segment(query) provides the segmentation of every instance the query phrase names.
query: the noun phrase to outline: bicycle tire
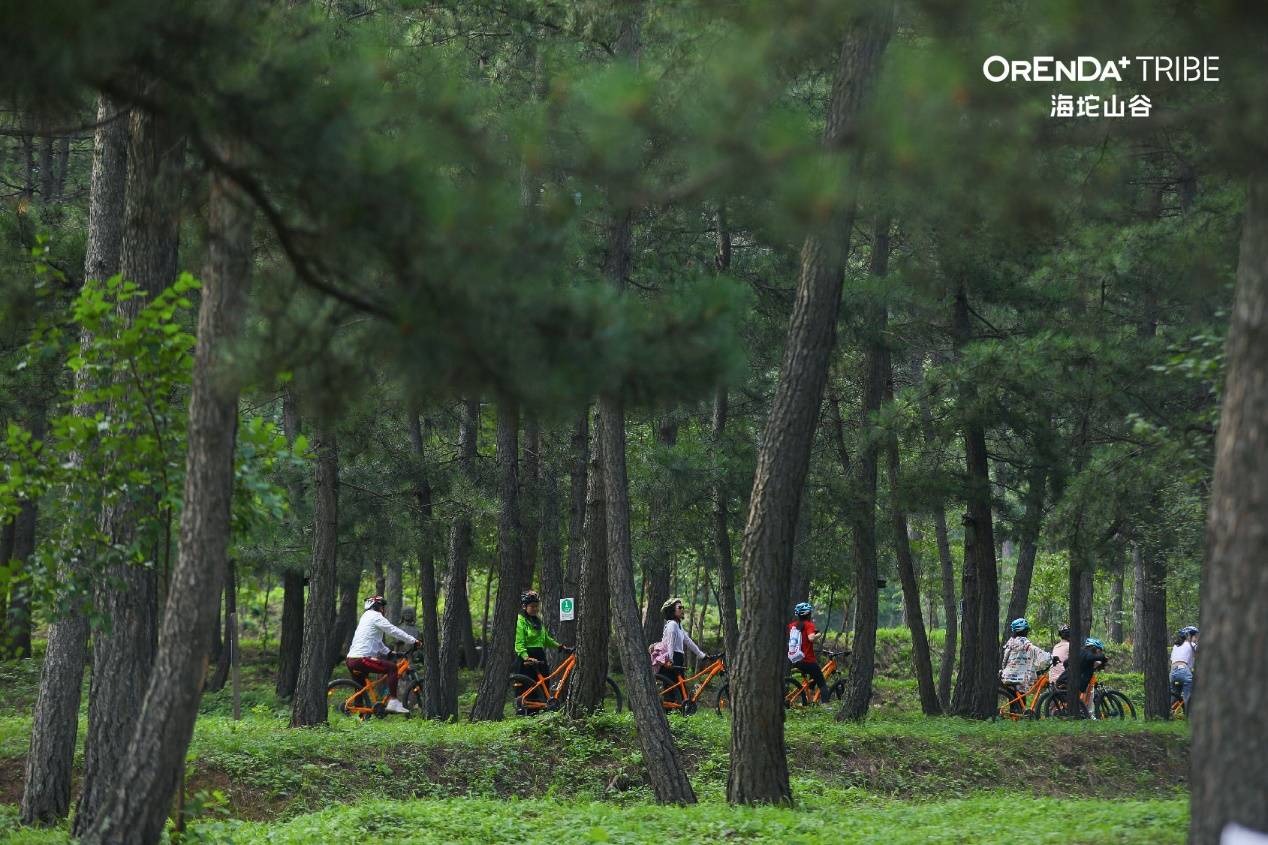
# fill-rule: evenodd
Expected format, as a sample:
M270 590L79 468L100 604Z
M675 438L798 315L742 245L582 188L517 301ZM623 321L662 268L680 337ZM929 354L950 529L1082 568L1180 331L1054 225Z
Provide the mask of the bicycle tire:
M612 678L609 676L605 678L605 692L599 704L599 710L606 710L607 701L610 695L614 703L614 712L618 714L623 711L623 699L621 691L619 687Z
M406 708L412 712L423 713L425 699L425 695L421 679L414 682L406 691L405 697L403 703Z
M809 705L810 701L802 682L798 681L793 676L788 676L785 681L784 690L784 703L786 708L797 707L805 707Z
M521 699L523 694L517 690L526 690L536 684L538 680L522 674L513 673L508 677L507 700L515 715L524 716L533 715L545 708L532 708L526 707Z
M1041 718L1055 718L1062 719L1071 717L1066 711L1065 695L1057 695L1051 691L1042 694L1037 708ZM1087 718L1086 707L1080 698L1076 696L1074 718Z
M1105 691L1103 698L1104 703L1114 712L1107 718L1128 719L1135 720L1137 716L1133 703L1125 694L1117 690L1110 689Z
M361 715L351 712L348 708L348 700L362 687L350 678L340 678L328 682L327 691L328 706L327 713L329 718L332 708L342 716L350 716ZM365 697L360 695L353 705L360 705Z
M715 713L719 716L725 716L729 714L731 709L731 704L729 696L729 684L722 684L718 691L714 706Z
M829 689L828 696L825 703L835 700L839 701L843 700L845 691L845 680L837 680Z
M1021 701L1017 701L1017 694L1011 689L1000 685L997 691L997 706L992 716L992 721L1002 720L1013 721L1020 721L1026 717L1026 710Z

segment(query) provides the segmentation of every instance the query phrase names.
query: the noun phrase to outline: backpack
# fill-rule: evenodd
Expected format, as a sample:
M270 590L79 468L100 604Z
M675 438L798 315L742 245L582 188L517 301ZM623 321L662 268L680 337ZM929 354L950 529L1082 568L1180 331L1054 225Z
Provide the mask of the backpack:
M789 635L787 647L787 656L790 663L798 663L803 661L805 657L802 647L802 632L799 625L794 625L789 628Z
M658 669L664 665L672 663L672 656L669 652L669 647L663 643L663 640L649 645L649 653L651 664L654 669Z

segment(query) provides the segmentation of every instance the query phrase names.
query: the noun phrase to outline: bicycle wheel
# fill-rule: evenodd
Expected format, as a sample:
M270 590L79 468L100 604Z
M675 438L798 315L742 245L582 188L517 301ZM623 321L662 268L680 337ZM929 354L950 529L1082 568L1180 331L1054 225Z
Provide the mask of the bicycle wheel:
M729 695L729 684L724 684L719 688L715 702L715 713L720 716L730 715L731 703Z
M620 689L611 677L606 677L603 692L603 696L599 704L599 710L604 711L608 710L609 702L612 702L613 712L620 714L623 709L623 697Z
M1037 709L1043 718L1087 718L1086 708L1081 699L1076 697L1074 713L1067 713L1066 696L1062 694L1055 694L1050 691L1045 693L1041 696Z
M407 688L404 698L402 702L407 709L414 713L422 715L424 708L424 692L422 682L420 679Z
M337 714L343 716L359 715L348 709L349 700L362 687L350 678L341 678L330 681L327 686L328 711L327 712L328 718ZM351 703L355 706L368 706L364 695L359 695Z
M544 704L537 702L528 702L524 700L526 691L535 684L536 680L524 675L514 673L509 676L507 691L507 702L510 706L514 715L522 716L535 714L544 708ZM542 706L532 706L535 704L542 704Z
M785 707L804 707L809 705L810 699L802 682L797 681L794 677L790 676L785 679L785 688L784 699Z
M1136 712L1130 699L1122 692L1110 689L1104 692L1098 707L1098 717L1105 719L1136 719Z
M831 686L825 703L835 700L839 701L844 698L845 686L844 680L838 680Z
M998 699L996 711L992 715L992 720L1001 720L1018 721L1025 717L1025 707L1018 698L1015 691L1002 685L997 692Z

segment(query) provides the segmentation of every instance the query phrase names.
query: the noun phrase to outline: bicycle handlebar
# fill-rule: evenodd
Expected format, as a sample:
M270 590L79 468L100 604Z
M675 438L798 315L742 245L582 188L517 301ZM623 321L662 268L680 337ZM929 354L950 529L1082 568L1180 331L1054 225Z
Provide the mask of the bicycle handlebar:
M836 658L850 655L853 652L848 648L840 651L824 650L821 652L830 658Z

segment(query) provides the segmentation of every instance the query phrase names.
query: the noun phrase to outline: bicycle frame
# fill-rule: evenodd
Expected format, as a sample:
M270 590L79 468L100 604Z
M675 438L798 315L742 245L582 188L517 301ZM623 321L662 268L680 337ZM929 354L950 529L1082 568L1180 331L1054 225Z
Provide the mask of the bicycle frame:
M821 701L822 693L814 683L811 677L803 674L800 687L785 694L785 705L792 705L799 697L805 700L817 703ZM832 676L838 666L837 657L843 656L849 652L834 652L825 650L824 654L830 657L828 663L823 665L822 669L825 681Z
M375 714L382 702L386 701L386 695L381 698L376 694L376 688L386 683L387 679L387 674L377 675L369 674L364 684L348 697L344 704L344 708L347 713L357 715L363 718L367 718ZM404 676L410 671L410 663L408 659L403 657L397 663L398 678ZM356 703L363 695L369 700L369 705Z
M568 679L576 665L576 657L573 653L568 655L550 674L541 676L531 685L516 695L516 702L526 710L538 710L553 709L557 707ZM543 699L529 699L538 692L542 693Z
M1028 713L1033 717L1038 717L1037 707L1040 696L1049 683L1049 677L1047 671L1039 675L1034 683L1024 692L1016 693L1014 697L999 706L999 718L1007 718L1015 721L1023 717ZM1021 711L1017 712L1012 709L1014 704L1021 704ZM1001 684L1001 690L1013 688Z
M725 670L723 658L718 658L690 677L679 677L675 683L663 688L661 692L663 709L674 710L682 709L687 702L697 705L704 690L713 678ZM704 678L695 687L692 692L688 692L687 684L696 682L699 678ZM675 693L679 694L681 700L672 700L667 697Z

